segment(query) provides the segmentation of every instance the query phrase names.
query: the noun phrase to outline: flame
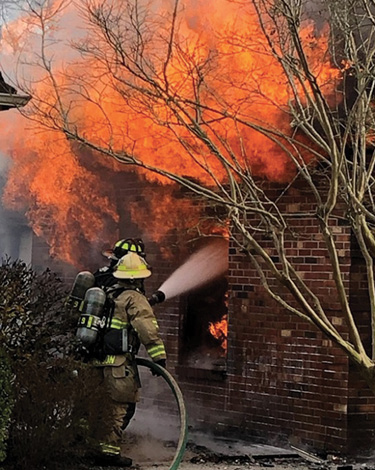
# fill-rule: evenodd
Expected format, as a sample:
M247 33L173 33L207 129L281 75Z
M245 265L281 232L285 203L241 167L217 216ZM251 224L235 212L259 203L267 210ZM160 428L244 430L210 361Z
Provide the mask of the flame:
M34 127L34 134L23 132L21 125L14 137L14 149L11 153L13 164L9 172L3 199L5 206L15 210L25 210L34 232L47 240L51 247L51 255L79 267L90 266L93 262L92 257L96 250L91 250L94 246L99 254L102 243L113 243L114 236L118 236L117 229L119 218L114 202L113 188L109 185L104 185L100 174L91 171L80 164L66 140L51 132L43 132L42 138L38 140L38 133Z
M220 347L223 349L224 353L227 349L228 326L228 322L227 315L224 315L220 321L216 322L210 322L209 325L209 331L213 337L217 339L221 342Z
M208 136L220 152L231 162L251 167L253 174L276 181L288 181L296 172L286 156L268 139L248 127L230 119L215 119L219 116L211 110L215 108L257 123L274 127L288 134L290 125L286 109L290 98L285 77L278 62L265 49L263 36L255 15L250 9L243 9L239 3L222 0L208 0L204 2L190 0L184 2L176 36L181 53L172 55L165 73L171 90L185 97L187 112L194 113L194 105L188 103L195 99L193 84L194 65L205 72L205 84L200 98L207 107L197 119L211 121L211 130L207 129ZM112 171L121 174L125 168L109 159L104 159L67 141L64 135L48 130L41 132L40 127L32 122L25 123L19 116L9 119L3 112L0 118L3 128L8 128L8 141L3 140L0 149L9 154L9 141L12 148L10 155L14 164L10 172L4 195L4 203L11 209L25 210L35 233L47 239L53 255L75 265L86 263L88 257L82 256L87 246L94 247L99 244L112 243L118 237L119 207L116 191L109 183ZM85 90L91 101L81 100L79 106L73 107L71 117L80 132L97 146L109 143L118 151L132 152L147 164L193 178L209 185L214 184L210 171L220 180L225 180L226 169L207 147L173 119L171 110L159 103L141 100L133 93L124 96L121 88L114 88L112 78L100 61L75 57L75 61L57 71L55 77L63 104L68 106L71 99L78 97L74 80L85 77ZM158 242L171 230L197 226L202 215L200 207L193 202L174 198L172 189L165 191L162 200L156 197L146 198L130 207L132 219L138 226L146 229L149 237ZM329 60L321 61L327 51L328 31L322 29L318 35L311 20L305 24L301 34L320 84L325 85L327 94L331 93L340 71L331 67ZM164 0L151 7L158 25L149 43L145 43L145 52L154 57L168 35L167 13L168 1ZM21 42L25 49L29 41L34 46L35 24L17 19L4 33L13 51ZM45 111L51 112L58 102L56 94L47 80L39 80L34 95L40 98ZM65 37L74 37L66 31L70 24L77 25L79 20L72 2L62 18ZM168 183L163 177L140 170L151 182ZM120 11L125 2L112 0L112 6ZM164 62L159 61L156 76L161 76ZM111 54L104 44L99 43L104 53ZM119 79L129 79L125 72L120 72ZM169 119L169 129L159 123ZM61 62L69 53L64 47ZM9 47L2 46L2 54L9 52ZM225 146L217 136L225 136Z

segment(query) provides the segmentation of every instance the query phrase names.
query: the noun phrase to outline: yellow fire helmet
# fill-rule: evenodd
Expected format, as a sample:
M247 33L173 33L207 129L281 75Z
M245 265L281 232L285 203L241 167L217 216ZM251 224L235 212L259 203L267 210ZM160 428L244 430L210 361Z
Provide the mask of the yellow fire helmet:
M144 259L135 253L129 252L119 260L113 272L113 276L118 279L139 279L148 278L152 274L147 265Z

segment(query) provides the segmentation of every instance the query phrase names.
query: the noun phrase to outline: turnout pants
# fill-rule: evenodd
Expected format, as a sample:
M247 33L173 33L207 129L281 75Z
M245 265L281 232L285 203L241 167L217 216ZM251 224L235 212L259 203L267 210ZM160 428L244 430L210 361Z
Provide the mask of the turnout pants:
M105 440L107 444L114 446L120 446L123 432L126 428L134 415L137 401L139 401L139 383L137 367L134 360L130 354L122 356L116 356L114 364L97 367L95 367L97 373L101 375L101 382L105 388L108 396L108 409L110 410L112 421L112 430L109 436Z

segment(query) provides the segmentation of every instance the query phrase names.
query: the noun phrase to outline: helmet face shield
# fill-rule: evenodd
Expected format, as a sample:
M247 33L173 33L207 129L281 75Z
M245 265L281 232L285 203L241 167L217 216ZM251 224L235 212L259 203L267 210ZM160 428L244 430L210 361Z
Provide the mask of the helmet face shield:
M144 259L139 256L135 253L129 252L119 260L113 272L113 276L118 279L141 279L148 278L152 274L146 263Z

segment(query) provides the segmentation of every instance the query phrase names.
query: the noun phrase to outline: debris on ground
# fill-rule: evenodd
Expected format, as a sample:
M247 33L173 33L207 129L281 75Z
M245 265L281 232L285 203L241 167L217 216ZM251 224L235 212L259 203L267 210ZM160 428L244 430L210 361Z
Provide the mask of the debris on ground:
M260 470L264 469L281 470L375 470L375 458L371 460L352 461L338 455L328 455L320 456L309 453L296 447L287 449L266 445L244 443L227 439L222 440L215 438L211 443L207 440L195 437L187 443L186 450L178 470ZM133 466L128 470L169 470L174 454L175 443L143 436L137 440L131 442L136 454L131 456L133 460ZM92 462L86 462L82 460L71 467L67 466L65 470L113 470L119 467L107 466L93 466ZM3 470L14 470L5 468Z

